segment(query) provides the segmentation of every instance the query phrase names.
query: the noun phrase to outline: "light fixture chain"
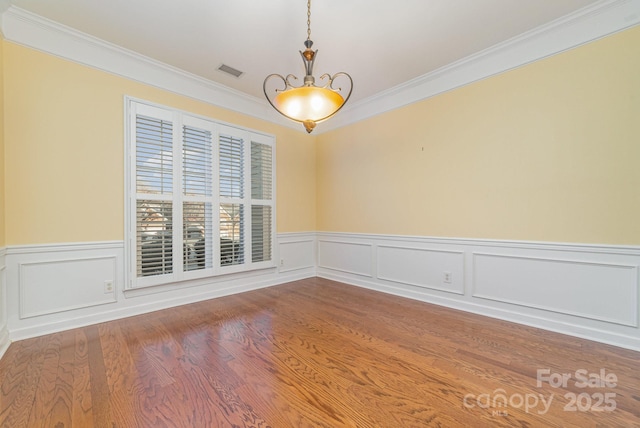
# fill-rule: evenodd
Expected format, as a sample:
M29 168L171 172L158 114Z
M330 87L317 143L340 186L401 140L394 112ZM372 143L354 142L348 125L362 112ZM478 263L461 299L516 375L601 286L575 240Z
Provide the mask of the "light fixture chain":
M311 31L310 29L310 25L311 7L311 0L308 0L307 3L307 10L308 8L307 17L308 17L307 22L307 28L308 26L307 32L307 36L308 34L307 40L310 40Z

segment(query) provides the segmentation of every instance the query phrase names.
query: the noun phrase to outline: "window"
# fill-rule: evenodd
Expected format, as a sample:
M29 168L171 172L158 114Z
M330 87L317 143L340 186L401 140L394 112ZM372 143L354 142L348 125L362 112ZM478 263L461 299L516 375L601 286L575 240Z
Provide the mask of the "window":
M127 174L127 257L130 288L150 286L228 273L273 267L274 205L274 138L185 113L128 99L128 122L127 152L129 163Z

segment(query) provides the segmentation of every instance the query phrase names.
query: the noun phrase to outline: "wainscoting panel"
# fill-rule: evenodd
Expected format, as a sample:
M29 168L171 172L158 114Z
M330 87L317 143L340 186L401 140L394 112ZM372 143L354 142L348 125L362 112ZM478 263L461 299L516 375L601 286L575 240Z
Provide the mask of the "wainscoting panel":
M280 268L273 267L260 270L209 277L135 290L125 289L124 258L124 241L52 244L8 247L4 258L0 255L0 263L5 259L6 271L0 270L1 285L6 285L6 299L2 299L0 311L5 308L6 329L0 328L0 354L6 341L22 339L101 322L140 314L316 276L316 232L302 233L280 233L275 240L274 253L276 260L283 259L284 263ZM105 281L113 281L113 290L105 289Z
M367 243L345 242L329 240L318 240L318 266L322 268L345 272L352 274L369 277L373 276L373 244Z
M640 247L444 238L318 232L318 276L426 302L633 349L640 350L639 294L640 280Z
M550 258L539 258L476 253L473 256L474 285L473 296L498 301L629 326L638 327L638 266L606 263L600 263Z
M115 256L109 257L97 257L74 259L66 259L24 263L19 263L20 318L25 318L116 302L115 286L117 278L117 262ZM111 285L107 291L105 285L108 281Z
M278 267L182 282L140 290L124 290L124 245L122 241L11 247L0 253L0 290L5 296L0 304L0 355L10 341L125 317L311 277L318 276L422 301L633 349L640 350L639 295L640 247L503 241L318 232L278 234L274 251ZM104 281L114 279L114 294L104 293Z
M446 251L383 245L377 245L377 277L380 279L420 287L433 289L460 294L464 294L464 253L460 251Z
M10 344L10 337L7 325L7 316L8 304L6 290L6 283L5 260L6 248L0 248L0 358L3 356Z
M315 251L316 245L315 234L308 235L292 234L287 234L282 236L279 241L279 272L282 273L297 271L307 269L311 269L315 273L316 261Z
M124 282L123 259L123 243L119 241L50 244L8 247L6 258L6 280L8 309L7 314L7 324L11 339L28 337L88 324L87 319L97 317L116 308L119 301L123 299L122 292ZM30 332L23 335L19 332L23 329Z

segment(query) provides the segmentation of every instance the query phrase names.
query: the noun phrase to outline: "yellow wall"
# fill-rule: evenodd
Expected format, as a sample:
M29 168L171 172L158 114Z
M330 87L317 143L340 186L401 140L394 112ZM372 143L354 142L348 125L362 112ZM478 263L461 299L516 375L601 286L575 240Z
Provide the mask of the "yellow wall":
M317 145L317 229L324 231L611 244L640 244L640 35L640 26L578 48L379 116L318 136Z
M555 56L379 116L315 137L86 67L4 41L0 54L4 109L0 147L4 149L3 196L0 201L0 246L123 239L124 182L123 161L124 94L275 134L277 139L277 232L326 231L640 245L640 167L640 54L640 28L634 28Z
M6 42L4 48L5 109L6 209L6 245L121 240L124 236L124 96L128 95L277 135L277 232L311 231L316 229L315 185L315 140L303 133L210 105Z
M4 84L4 39L0 33L0 248L5 247L5 192L4 183L5 179L4 168L5 161L4 152Z

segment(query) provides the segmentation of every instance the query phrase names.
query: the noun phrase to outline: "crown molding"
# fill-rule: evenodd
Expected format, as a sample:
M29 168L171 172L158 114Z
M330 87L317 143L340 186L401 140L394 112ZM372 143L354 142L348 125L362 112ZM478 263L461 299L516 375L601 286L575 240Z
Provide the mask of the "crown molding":
M602 0L583 9L429 73L344 107L341 112L329 121L318 125L315 135L342 127L407 105L564 51L639 24L640 20L640 0ZM13 6L6 8L7 0L0 0L0 30L6 40L110 73L273 123L304 132L298 123L287 120L272 109L266 101L152 59Z
M322 128L323 133L408 105L530 63L568 50L634 26L640 24L640 0L602 0L592 5L479 52L424 75L344 107L341 112Z
M76 30L14 6L10 6L2 15L1 28L6 40L109 73L136 81L260 119L298 129L292 124L271 109L266 101L246 94L221 84L201 77Z

